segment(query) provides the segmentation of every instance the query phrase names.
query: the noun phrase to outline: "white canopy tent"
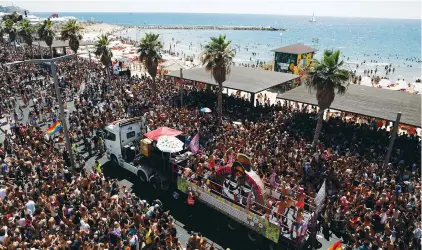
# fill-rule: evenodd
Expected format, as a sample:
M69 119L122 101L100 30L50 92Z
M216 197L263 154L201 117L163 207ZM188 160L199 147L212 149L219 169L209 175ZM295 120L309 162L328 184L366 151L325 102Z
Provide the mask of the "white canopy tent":
M400 80L396 82L394 86L388 88L386 89L395 90L407 90L409 89L408 85L405 81L401 80Z
M383 87L381 88L385 88L391 85L392 84L390 80L388 79L381 79L378 84L378 86Z
M361 81L360 85L367 86L373 87L371 86L373 86L371 80L371 78L366 76L362 78Z

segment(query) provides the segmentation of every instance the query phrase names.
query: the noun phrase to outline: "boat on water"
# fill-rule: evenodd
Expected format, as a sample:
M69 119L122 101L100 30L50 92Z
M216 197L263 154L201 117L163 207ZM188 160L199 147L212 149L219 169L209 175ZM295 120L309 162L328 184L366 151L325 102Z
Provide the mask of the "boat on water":
M34 15L31 15L29 14L23 17L23 18L27 20L33 25L35 25L43 21L42 20L42 19Z
M316 23L316 18L315 20L314 12L313 15L311 19L308 21L311 23Z

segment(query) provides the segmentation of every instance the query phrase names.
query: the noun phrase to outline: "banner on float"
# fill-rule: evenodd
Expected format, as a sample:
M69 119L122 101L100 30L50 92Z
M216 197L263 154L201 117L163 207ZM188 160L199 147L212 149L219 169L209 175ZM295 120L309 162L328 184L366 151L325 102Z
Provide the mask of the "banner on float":
M185 179L179 177L177 181L177 186L180 191L187 193L189 189L194 192L197 196L199 200L211 206L241 223L247 226L256 232L262 235L272 241L278 243L280 235L280 227L266 219L259 216L255 214L250 211L245 211L244 208L221 197L209 191L190 182Z

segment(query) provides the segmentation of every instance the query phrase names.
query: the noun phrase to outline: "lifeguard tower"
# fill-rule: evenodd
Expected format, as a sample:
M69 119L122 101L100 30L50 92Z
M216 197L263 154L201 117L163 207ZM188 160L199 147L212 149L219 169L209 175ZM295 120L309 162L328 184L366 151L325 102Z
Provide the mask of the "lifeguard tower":
M271 50L275 53L274 56L274 71L278 72L291 73L298 75L300 75L301 71L304 67L309 66L316 50L314 48L307 46L303 44L294 44L290 45Z

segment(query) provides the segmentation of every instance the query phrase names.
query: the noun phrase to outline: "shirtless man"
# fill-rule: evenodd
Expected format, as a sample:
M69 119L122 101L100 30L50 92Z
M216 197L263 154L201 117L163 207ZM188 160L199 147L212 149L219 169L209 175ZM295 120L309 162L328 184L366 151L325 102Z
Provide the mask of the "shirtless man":
M296 219L294 223L292 225L290 231L291 234L293 234L293 227L295 228L296 236L296 238L299 234L299 230L301 227L303 223L304 216L304 212L302 208L300 208L297 213Z

